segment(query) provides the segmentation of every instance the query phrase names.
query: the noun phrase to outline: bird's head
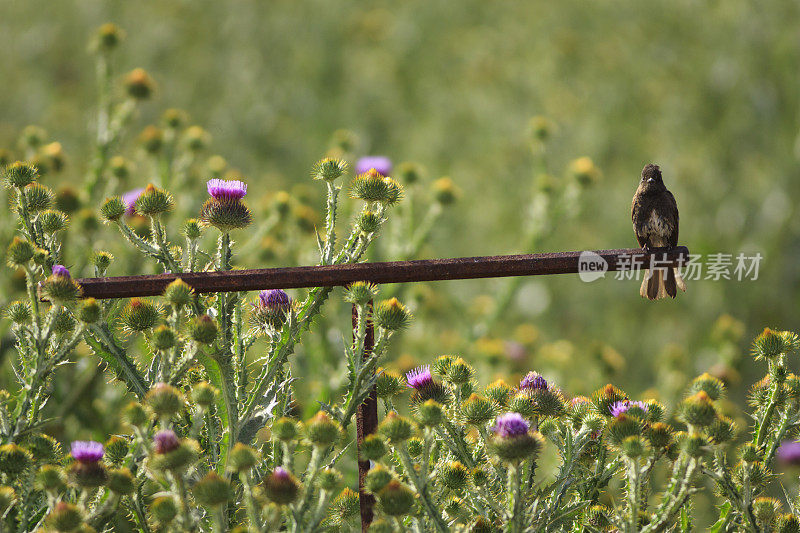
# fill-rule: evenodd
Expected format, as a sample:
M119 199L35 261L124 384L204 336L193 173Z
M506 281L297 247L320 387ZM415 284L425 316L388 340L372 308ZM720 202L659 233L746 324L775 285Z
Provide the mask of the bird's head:
M647 164L643 169L641 175L640 189L647 192L657 192L665 189L660 169L657 165L651 164Z

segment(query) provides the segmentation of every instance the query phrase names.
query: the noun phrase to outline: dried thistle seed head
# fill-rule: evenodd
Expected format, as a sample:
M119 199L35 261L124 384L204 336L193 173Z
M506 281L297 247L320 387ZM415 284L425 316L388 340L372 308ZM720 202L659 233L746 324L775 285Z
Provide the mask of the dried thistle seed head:
M203 409L207 409L217 401L218 390L208 382L199 382L193 386L191 395L194 402Z
M356 164L355 171L359 175L367 173L373 170L383 176L390 176L392 172L392 162L388 157L382 156L367 156L359 159Z
M211 143L211 136L203 127L194 124L185 130L183 141L188 150L192 152L198 152L207 148Z
M110 23L105 23L98 28L92 41L91 48L95 51L109 52L117 47L124 37L124 32L116 24Z
M150 512L155 520L160 524L164 525L168 524L174 520L178 513L179 509L177 504L172 496L163 496L154 499L149 508Z
M577 181L579 185L586 187L596 183L601 177L601 172L595 165L591 158L587 157L581 157L574 160L569 164L569 172L573 179Z
M127 208L121 197L113 197L106 200L100 208L100 213L103 219L107 221L116 222L126 213Z
M378 426L378 432L386 438L391 444L399 444L409 439L412 435L413 429L410 421L404 417L402 417L392 410Z
M703 390L683 400L681 407L681 411L682 419L688 424L703 428L712 424L717 417L717 412L708 394Z
M456 186L454 181L450 177L446 176L436 180L432 186L432 190L435 201L444 206L451 205L457 201L461 194L460 189Z
M12 188L22 189L36 181L39 177L37 169L34 165L20 161L16 161L5 168L5 175L6 187Z
M42 231L47 234L52 234L67 228L69 220L65 213L57 210L48 209L39 214L38 220L41 225Z
M417 415L417 419L422 426L429 427L434 427L439 425L446 415L441 404L432 399L430 399L416 406Z
M340 428L338 423L330 418L328 414L323 411L318 411L316 415L306 422L305 427L306 435L309 441L314 445L318 447L323 448L334 444L339 439Z
M376 305L374 314L376 323L381 327L390 331L395 331L407 327L411 320L412 316L408 309L395 298L382 301Z
M360 506L359 494L348 487L346 487L333 501L331 505L331 512L332 516L337 523L341 523L353 517L359 512Z
M396 480L392 480L378 492L378 501L383 512L390 516L402 516L410 512L415 502L415 494L409 487Z
M260 457L258 451L251 447L240 442L235 445L231 451L229 462L229 468L234 471L239 473L248 471L256 465L260 461Z
M320 488L325 491L331 491L336 489L340 485L342 477L340 472L332 468L324 468L319 472L318 481Z
M461 410L462 417L467 424L477 426L483 426L496 416L498 408L493 402L486 398L477 394L473 393L467 400L462 403Z
M213 343L218 334L218 327L215 321L208 315L205 314L195 318L190 322L188 327L190 337L196 342L209 345Z
M31 242L25 239L15 236L12 240L7 250L7 262L10 267L24 267L33 258L34 252L34 247Z
M158 216L171 210L174 206L174 201L171 194L165 190L157 187L150 183L138 197L135 202L135 208L137 213L143 216Z
M164 138L163 131L159 128L153 125L148 125L141 132L138 139L145 151L149 154L154 155L161 151L164 143Z
M365 486L369 492L374 494L386 486L393 478L392 474L382 465L378 464L368 471L365 480Z
M367 459L373 461L377 461L383 457L387 452L387 448L384 440L378 435L371 434L365 437L362 443L361 454Z
M195 484L192 490L194 497L199 504L205 507L216 507L227 503L231 495L231 487L228 481L212 471L207 474Z
M347 164L344 160L335 158L326 158L317 162L312 169L311 173L312 179L321 180L329 182L333 182L344 174L347 169Z
M180 412L184 406L184 399L182 393L174 387L165 383L158 383L152 387L145 397L145 402L155 415L161 418L171 418Z
M299 432L299 425L296 420L286 417L282 417L275 421L272 426L272 434L274 438L286 442L290 442L296 439Z
M151 345L155 351L165 351L175 347L177 340L177 333L171 327L164 325L160 325L153 330L151 340Z
M141 332L155 327L160 319L161 313L160 308L149 301L138 298L132 298L124 308L120 314L120 321L125 329L132 332Z
M281 467L277 467L272 473L265 478L263 484L264 488L264 492L268 499L279 505L286 505L295 501L299 493L300 485L297 479L289 472Z
M37 182L35 182L26 186L22 191L26 203L28 208L31 212L36 213L49 209L54 205L55 199L55 195L51 189Z
M83 523L83 515L76 505L62 501L59 501L54 507L47 516L45 520L48 527L59 532L71 532L77 530Z
M25 324L30 322L32 316L29 304L21 301L16 301L11 303L5 311L5 315L15 324Z
M440 481L447 487L453 490L462 490L467 484L469 480L470 474L469 470L459 461L451 461L441 465L438 472Z
M376 384L377 397L384 399L389 399L399 394L405 390L405 385L401 376L395 372L380 368L377 371L378 374Z
M155 89L155 83L148 73L143 68L136 68L127 74L124 79L124 84L127 94L132 98L136 100L145 100L150 98Z
M110 490L120 495L130 495L135 489L133 477L130 470L127 468L116 468L110 470L108 473L107 485Z
M173 306L178 308L186 306L190 304L194 301L194 292L192 288L179 277L167 286L163 294L165 300Z

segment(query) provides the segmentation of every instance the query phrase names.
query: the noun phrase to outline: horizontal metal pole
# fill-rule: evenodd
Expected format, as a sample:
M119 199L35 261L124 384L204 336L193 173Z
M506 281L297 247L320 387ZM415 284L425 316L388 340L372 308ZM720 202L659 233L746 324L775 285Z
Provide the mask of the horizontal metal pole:
M565 252L386 262L205 272L170 273L153 275L129 276L78 279L85 297L101 299L161 295L169 283L179 277L199 293L246 291L279 288L283 289L325 286L343 286L356 281L368 281L380 284L410 282L579 273L579 259L584 252ZM606 262L608 271L648 268L651 260L658 260L657 266L681 266L688 260L689 250L681 245L667 252L653 252L649 255L638 249L593 250Z

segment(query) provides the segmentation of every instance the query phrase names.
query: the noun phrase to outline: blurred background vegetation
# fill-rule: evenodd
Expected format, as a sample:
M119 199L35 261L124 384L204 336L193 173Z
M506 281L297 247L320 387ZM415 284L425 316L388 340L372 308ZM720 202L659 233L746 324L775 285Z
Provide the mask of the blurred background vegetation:
M204 180L214 173L245 176L250 186L249 201L264 224L288 202L291 220L239 254L238 265L250 267L314 263L313 229L324 206L324 192L307 179L311 163L330 152L354 161L362 155L385 154L395 162L412 161L424 168L418 183L407 185L415 209L402 211L419 224L435 195L431 187L440 176L450 176L461 194L444 212L419 250L407 247L403 226L387 233L372 259L422 258L626 247L636 246L630 223L630 201L644 163L659 163L681 211L680 241L694 253L763 254L758 281L695 281L674 301L649 302L639 297L637 281L602 280L583 284L576 275L534 279L448 282L384 289L410 302L418 319L396 348L391 366L400 371L444 353L459 353L481 369L482 383L536 369L572 394L587 394L611 380L631 393L673 402L691 376L709 369L730 381L734 400L756 379L745 356L748 342L764 325L793 330L800 300L799 125L800 4L783 0L707 2L689 0L589 2L509 2L501 5L479 1L337 2L309 1L55 2L31 0L4 2L0 10L0 144L15 158L31 157L19 140L26 125L37 124L48 132L43 142L61 142L64 167L42 179L57 190L82 188L91 154L97 95L93 60L86 43L102 22L116 22L127 34L114 61L117 76L143 66L157 82L153 99L140 106L119 152L131 160L135 170L113 193L146 185L157 173L137 138L147 124L159 124L165 108L181 108L214 139L192 162L192 186L178 194L179 216L193 216L204 195ZM338 383L317 381L342 369L336 346L347 326L348 310L337 297L295 361L304 413L315 410L313 398L332 393ZM99 438L115 429L96 413L113 409L121 394L85 361L64 371L71 386L54 386L58 400L73 396L74 412L61 428L70 436L92 432ZM95 223L96 204L75 210L65 256L80 276L92 274L86 263L92 249L110 249L117 257L110 275L150 272L151 265L131 255L114 229ZM546 211L546 229L535 225L541 198L569 189L579 157L591 157L588 185L559 212ZM1 306L15 298L16 276L7 268L2 275ZM0 234L7 243L14 227L2 214ZM12 354L4 322L3 358Z

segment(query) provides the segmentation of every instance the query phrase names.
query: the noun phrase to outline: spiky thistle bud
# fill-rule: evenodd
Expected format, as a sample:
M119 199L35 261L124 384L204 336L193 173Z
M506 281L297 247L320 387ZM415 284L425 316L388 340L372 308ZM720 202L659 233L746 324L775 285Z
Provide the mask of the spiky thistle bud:
M595 165L591 158L585 156L574 160L569 165L569 171L572 177L577 181L579 185L586 187L595 183L600 179L601 175L600 171Z
M155 351L165 351L175 347L177 340L177 333L170 326L162 325L155 328L152 333L151 340L151 345Z
M772 359L785 352L784 339L780 332L766 327L756 338L753 344L752 353L756 360L767 360Z
M124 84L127 94L132 98L136 100L145 100L150 98L155 88L155 83L148 73L143 68L136 68L127 74L124 80Z
M278 467L269 475L265 479L263 483L265 495L270 500L279 505L286 505L293 502L297 497L300 489L300 485L297 479L290 473L282 467Z
M209 383L205 382L200 382L193 386L191 395L194 402L203 409L207 409L216 402L218 391L216 388Z
M4 313L10 320L16 324L23 324L31 322L32 313L29 304L19 301L15 301L10 304Z
M412 316L408 309L395 298L382 301L375 307L375 320L378 325L383 328L390 331L395 331L407 327L411 320Z
M446 176L436 180L432 185L433 194L435 201L444 206L451 205L457 201L461 193L453 180L450 177Z
M34 253L34 245L29 241L16 236L15 235L7 250L7 263L13 268L26 266L33 257Z
M59 532L71 532L76 530L83 524L83 517L81 512L76 505L62 501L55 504L55 508L47 515L46 520L48 527Z
M141 332L155 327L160 318L161 312L158 306L146 300L138 298L132 298L124 308L120 314L120 319L121 323L126 330L132 332Z
M80 321L86 324L93 324L99 321L101 316L101 308L99 303L93 298L87 298L80 301L76 310L76 315Z
M362 281L356 281L346 287L344 296L344 300L351 303L359 305L367 305L378 293L378 287L374 283Z
M487 444L489 449L503 461L510 463L515 463L528 458L535 458L541 450L544 440L541 434L534 431L530 431L530 427L526 420L518 413L510 412L497 417L495 425L492 429L493 434Z
M698 458L704 456L708 451L708 441L706 437L698 433L694 433L683 438L681 444L684 452L691 457Z
M282 417L275 421L272 426L272 435L277 439L285 442L289 442L295 440L299 432L298 423L296 420L286 417Z
M119 436L112 436L104 443L105 456L107 460L113 464L120 464L128 456L129 446L128 440Z
M378 501L383 512L390 516L401 516L409 513L414 504L415 498L414 492L407 486L396 480L392 480L378 492Z
M211 135L203 128L197 125L193 125L186 129L184 134L183 141L187 149L192 152L198 152L207 148L211 143Z
M319 471L318 483L321 489L325 491L331 491L336 489L340 485L342 477L341 473L335 469L331 468L325 468Z
M251 447L239 442L232 448L229 460L229 468L234 471L239 473L248 471L256 465L260 459L258 451Z
M108 252L104 251L98 251L93 257L93 263L102 276L104 274L110 265L114 258L112 254Z
M55 465L44 465L38 471L35 478L35 487L52 494L57 494L66 490L66 476L62 468Z
M165 190L155 186L150 183L138 197L135 202L135 208L137 213L143 216L158 216L171 210L174 206L174 201L171 194Z
M445 415L442 405L430 398L429 400L417 405L417 419L422 426L429 427L434 427L440 424Z
M361 453L366 460L377 461L383 457L387 452L387 448L384 440L378 435L371 434L366 436L362 442Z
M645 435L653 448L658 449L666 449L672 442L672 437L673 431L666 423L657 422L649 425L645 430Z
M130 177L132 170L131 163L125 158L121 156L114 156L109 161L109 169L113 176L122 181L126 180Z
M384 399L389 399L399 394L405 389L404 382L401 376L395 372L384 369L378 369L378 374L376 383L377 397Z
M708 394L703 390L683 400L681 407L681 414L684 421L693 426L706 427L713 423L717 417L717 413L712 401Z
M179 511L178 505L172 496L163 496L154 499L149 509L154 519L160 524L168 524L174 520Z
M459 356L458 358L454 359L447 370L446 379L454 385L460 385L470 382L474 376L475 372L474 367L473 367Z
M412 434L412 426L409 420L399 415L396 412L390 411L378 427L378 432L386 438L390 443L395 444L401 443L409 439Z
M117 468L109 471L107 485L110 490L120 495L127 495L132 493L135 490L133 477L130 470L127 468Z
M491 420L496 416L497 407L492 401L482 396L473 393L461 406L461 413L464 420L467 424L477 426L482 426Z
M305 425L306 435L309 441L317 447L324 448L333 444L338 440L340 431L339 425L336 421L332 420L328 414L323 411L318 411L316 415L309 420Z
M187 238L193 240L197 239L201 236L202 232L202 227L200 223L197 219L189 219L185 221L183 231Z
M639 436L634 435L626 438L621 442L620 447L621 451L626 457L634 459L643 456L646 452L646 442Z
M169 284L166 288L163 294L165 300L175 307L180 308L191 304L194 299L194 290L186 283L182 279L178 278Z
M190 439L179 439L175 433L170 430L161 430L154 437L154 454L150 457L149 466L155 470L167 470L175 472L183 471L198 460L200 450L197 442Z
M333 501L331 505L331 513L334 519L338 523L342 523L353 517L359 512L360 504L358 493L346 486Z
M418 404L430 399L432 399L443 405L448 404L450 400L449 393L446 387L433 379L429 366L425 365L417 368L407 373L406 378L407 386L415 390L415 392L411 400L412 404Z
M215 321L208 315L205 314L195 318L189 323L188 328L190 337L195 341L202 344L212 344L218 335L218 327Z
M452 490L460 491L466 486L469 480L470 474L469 470L459 461L452 461L443 464L440 468L438 478L444 485Z
M615 404L628 399L627 395L615 386L608 384L603 388L593 393L592 398L592 402L601 414L608 417L613 416L611 408Z
M607 425L610 440L615 444L619 445L627 438L631 436L639 436L642 432L642 421L638 418L622 413L612 419Z
M57 210L49 209L39 214L38 220L44 233L49 234L53 234L59 231L61 231L67 228L69 220L65 213Z
M693 393L704 391L712 401L716 401L724 397L725 391L725 385L720 379L707 373L705 373L693 379L690 389Z
M548 118L544 116L539 115L532 117L529 121L529 126L531 135L534 140L542 143L547 141L550 137L555 128L554 123Z
M122 411L122 417L124 421L133 426L142 426L149 422L149 417L143 406L138 402L133 401L127 404Z
M362 233L367 235L373 233L379 229L384 219L377 213L367 209L365 209L358 215L357 226Z
M410 456L415 457L419 457L423 454L424 450L424 442L422 438L416 437L412 437L407 441L407 445L408 451Z
M58 336L62 336L71 333L75 328L76 322L71 313L62 308L56 310L53 318L51 327L54 334Z
M313 179L321 180L329 182L333 182L344 174L347 168L347 163L341 159L331 158L326 158L317 162L312 169L311 175Z
M278 289L270 289L261 291L251 313L251 324L258 332L269 334L279 330L286 321L292 306L292 301L285 291Z
M392 474L382 465L378 464L367 472L365 480L365 486L370 493L376 493L388 484L393 478Z
M21 161L17 161L5 167L5 178L7 186L22 189L38 179L38 173L35 166Z
M539 416L554 417L558 417L563 413L565 408L563 397L558 389L551 387L549 388L529 388L521 390L518 396L523 396L529 399L532 406L534 414Z
M403 189L401 185L391 178L385 177L374 169L372 169L367 172L357 176L351 186L351 197L359 199L368 202L380 203L386 206L391 206L397 203L402 199L403 193Z
M124 33L116 24L110 23L105 23L99 27L93 40L92 44L92 48L96 51L108 52L116 48L120 42L124 37Z
M752 508L753 514L762 527L769 529L771 529L778 515L782 510L780 502L774 498L761 496L755 499L752 503Z
M0 446L0 471L11 476L15 476L20 474L30 467L33 459L31 455L28 451L14 443L11 443Z
M499 379L490 384L485 387L484 392L485 396L500 406L507 406L507 403L513 391L514 390L501 379Z
M212 471L208 473L194 485L192 491L197 502L202 506L213 508L227 503L231 495L231 487L228 481Z
M791 513L784 513L777 517L775 529L776 533L800 533L800 519Z
M180 391L174 387L165 383L156 383L145 396L145 402L157 417L168 419L177 414L183 409L184 403L184 398Z

